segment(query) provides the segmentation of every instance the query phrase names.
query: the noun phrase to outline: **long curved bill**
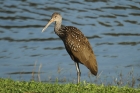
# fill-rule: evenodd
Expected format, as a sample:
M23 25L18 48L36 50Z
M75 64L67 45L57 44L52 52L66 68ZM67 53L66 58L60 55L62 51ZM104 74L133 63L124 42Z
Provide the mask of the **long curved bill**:
M52 18L44 28L43 28L42 32L44 32L51 23L55 21L53 20Z

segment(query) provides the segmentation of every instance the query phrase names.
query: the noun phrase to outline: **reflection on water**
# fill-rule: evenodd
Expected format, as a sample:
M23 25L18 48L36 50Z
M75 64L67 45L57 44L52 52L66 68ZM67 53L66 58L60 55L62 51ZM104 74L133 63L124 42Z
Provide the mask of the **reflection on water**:
M40 38L26 39L15 39L8 37L3 37L5 38L0 38L0 40L3 40L11 42L31 42L35 41L33 42L44 41L48 41L55 40L59 40L59 38Z
M140 36L140 34L138 33L104 33L104 35L117 36Z
M39 64L42 64L41 73L40 74L43 81L50 77L56 78L57 77L65 77L71 81L72 78L76 79L76 72L74 64L67 53L64 46L62 42L57 35L53 32L54 24L47 29L45 33L41 33L42 28L44 27L49 20L53 12L59 12L63 17L63 25L75 26L81 30L89 40L92 46L98 62L99 68L99 73L103 72L100 77L103 81L105 76L112 77L117 77L117 73L121 72L125 73L123 77L127 77L127 73L133 69L134 76L138 82L140 75L139 69L140 67L140 57L139 59L140 51L140 1L136 0L125 0L121 1L113 0L90 0L80 1L82 0L74 1L54 1L38 0L40 1L23 0L19 1L15 0L1 0L0 3L0 48L0 77L10 77L17 80L21 73L24 80L31 80L31 74L35 65L27 66L37 61L38 66L36 66L35 71L37 75L38 69ZM80 79L90 81L88 74L88 69L84 66L80 64L82 75ZM59 66L62 68L61 75L57 72ZM110 78L106 80L110 82ZM92 79L95 80L94 76ZM139 84L139 82L136 83Z

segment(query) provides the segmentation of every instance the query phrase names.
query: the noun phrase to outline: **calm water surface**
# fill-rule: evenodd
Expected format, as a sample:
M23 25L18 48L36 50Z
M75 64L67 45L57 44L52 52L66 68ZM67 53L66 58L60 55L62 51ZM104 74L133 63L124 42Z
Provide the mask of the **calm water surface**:
M61 1L57 1L53 0L49 1L45 0L1 0L0 3L0 77L6 78L9 77L16 80L25 80L29 81L32 77L32 71L36 72L35 77L37 80L37 75L40 66L40 77L41 81L46 81L51 79L53 81L57 78L61 79L65 79L70 82L76 82L76 69L74 63L69 56L66 51L62 42L59 38L54 32L54 23L43 33L40 32L46 24L50 19L53 12L59 12L63 17L63 25L74 26L80 29L85 35L89 40L92 46L98 62L99 70L99 74L100 76L98 82L102 83L113 82L120 79L120 73L122 74L124 82L131 81L134 77L136 85L140 84L140 0L93 0ZM82 73L81 78L82 82L84 80L95 83L94 80L97 78L89 75L89 70L84 66L80 64L81 71Z

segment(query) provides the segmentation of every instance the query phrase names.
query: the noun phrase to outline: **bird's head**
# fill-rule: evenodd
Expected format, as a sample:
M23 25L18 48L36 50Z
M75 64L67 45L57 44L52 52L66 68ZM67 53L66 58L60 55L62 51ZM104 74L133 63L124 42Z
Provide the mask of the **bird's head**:
M51 19L45 27L43 28L42 32L46 31L45 30L46 28L47 30L47 28L50 24L54 22L61 21L62 19L61 15L58 13L53 13Z

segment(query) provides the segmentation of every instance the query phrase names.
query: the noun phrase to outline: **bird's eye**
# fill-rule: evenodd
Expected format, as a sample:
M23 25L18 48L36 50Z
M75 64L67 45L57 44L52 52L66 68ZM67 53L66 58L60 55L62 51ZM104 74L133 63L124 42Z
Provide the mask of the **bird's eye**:
M55 18L57 17L56 15Z

